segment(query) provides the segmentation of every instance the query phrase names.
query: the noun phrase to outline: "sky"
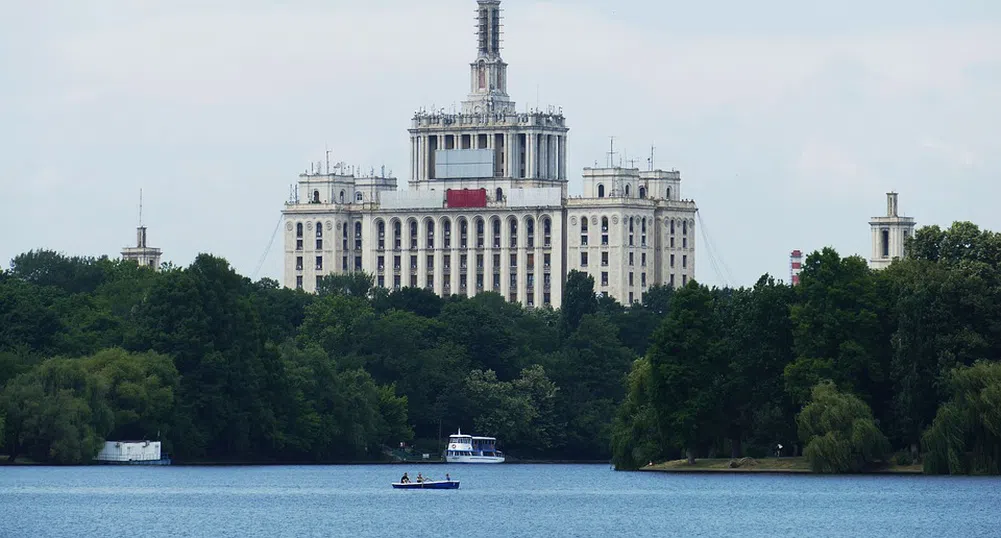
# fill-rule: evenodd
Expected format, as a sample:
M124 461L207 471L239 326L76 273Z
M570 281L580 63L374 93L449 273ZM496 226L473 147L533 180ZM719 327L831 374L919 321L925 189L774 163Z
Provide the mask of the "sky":
M843 0L823 3L794 0L655 0L505 0L503 57L509 64L509 93L520 107L561 106L569 126L570 194L581 192L580 168L605 162L611 135L622 158L644 168L653 145L657 167L682 171L682 196L697 201L701 224L695 278L710 285L751 286L764 272L788 281L790 251L834 247L844 255L870 253L869 217L885 214L885 192L899 191L901 213L915 217L919 226L967 220L1001 231L1001 1L992 0ZM406 185L409 121L416 109L457 105L468 92L468 65L476 55L472 0L381 0L217 1L37 0L6 5L0 27L0 262L32 249L47 248L73 255L118 255L122 247L134 244L140 188L150 245L164 249L164 259L185 267L202 251L225 257L242 275L281 279L281 236L263 259L296 176L324 156L366 169L388 167Z

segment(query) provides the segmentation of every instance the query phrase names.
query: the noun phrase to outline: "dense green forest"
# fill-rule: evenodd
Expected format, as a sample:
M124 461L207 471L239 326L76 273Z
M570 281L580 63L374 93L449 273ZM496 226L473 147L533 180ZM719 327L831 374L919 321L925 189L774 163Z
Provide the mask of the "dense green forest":
M1001 284L1001 236L961 222L949 229L921 228L909 245L911 257L875 273L862 260L825 249L807 257L799 286L791 287L765 275L752 288L718 289L691 283L680 290L652 287L638 304L626 306L595 294L593 278L573 271L568 276L561 310L521 308L495 294L442 298L422 289L382 290L364 273L326 277L316 296L280 287L274 280L242 278L223 259L201 254L186 269L167 265L158 272L125 262L35 251L17 256L0 276L0 423L4 454L45 463L88 462L105 439L160 439L177 461L327 462L383 459L402 442L438 454L438 438L458 429L498 437L508 454L521 458L612 460L622 469L666 459L775 454L806 455L817 472L854 472L894 457L901 461L921 458L928 473L997 473L1001 455L1001 364Z

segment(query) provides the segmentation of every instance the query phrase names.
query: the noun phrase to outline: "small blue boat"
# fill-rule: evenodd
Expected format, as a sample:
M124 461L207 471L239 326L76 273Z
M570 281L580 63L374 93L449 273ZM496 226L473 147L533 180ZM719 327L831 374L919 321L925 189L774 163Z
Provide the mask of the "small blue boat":
M395 489L458 489L460 482L449 480L447 481L434 481L412 482L402 483L400 482L392 483L392 487Z

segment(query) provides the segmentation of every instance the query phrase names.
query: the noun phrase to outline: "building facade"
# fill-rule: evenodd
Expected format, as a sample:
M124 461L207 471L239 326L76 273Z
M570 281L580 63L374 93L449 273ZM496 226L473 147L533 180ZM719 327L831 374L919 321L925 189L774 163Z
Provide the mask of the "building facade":
M147 246L147 227L140 225L137 229L136 247L124 247L121 254L123 260L135 261L141 266L146 266L158 270L161 264L162 253L161 249Z
M507 65L500 57L500 0L477 1L478 40L477 57L470 65L470 91L459 113L419 111L411 120L408 190L397 190L397 178L374 174L364 177L341 170L301 173L293 199L286 203L284 285L314 292L319 279L328 274L363 271L373 274L379 288L424 287L444 296L492 291L525 306L560 306L563 284L570 269L594 275L596 291L625 303L640 301L645 291L654 284L684 285L694 277L696 204L681 197L679 172L615 167L583 170L583 197L567 196L567 124L558 110L518 112L507 92Z
M870 261L870 267L877 270L886 268L896 259L906 258L906 242L913 236L916 223L913 217L900 216L898 208L898 194L890 191L887 195L887 212L885 217L872 217L870 221L872 250Z

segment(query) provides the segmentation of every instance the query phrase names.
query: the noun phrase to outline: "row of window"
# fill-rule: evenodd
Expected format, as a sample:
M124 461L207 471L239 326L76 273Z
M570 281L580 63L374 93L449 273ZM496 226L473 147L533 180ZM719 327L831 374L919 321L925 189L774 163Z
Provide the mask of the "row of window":
M597 186L597 198L603 198L606 196L606 190L604 185L599 183ZM640 186L638 190L638 197L642 199L647 197L647 190L645 186ZM631 197L631 185L627 183L624 187L624 197ZM671 188L667 186L666 198L670 199L671 195Z
M535 306L535 279L533 274L528 274L525 281L527 296L527 306ZM543 281L543 287L542 300L544 305L551 305L551 274L545 273ZM509 297L510 302L517 302L518 288L518 278L516 273L512 273L510 276ZM492 282L492 291L501 293L501 278L499 274L494 274ZM484 275L478 273L475 286L478 293L484 290ZM400 290L402 286L401 274L393 275L393 290ZM468 295L467 281L461 280L457 291L461 294ZM386 275L377 275L376 285L382 288L386 288ZM426 289L434 290L434 275L426 275ZM451 283L447 278L443 283L443 290L446 295L452 295ZM418 288L418 278L417 274L410 274L409 287ZM304 279L303 275L296 275L296 289L302 290L304 286ZM324 275L316 275L316 287L318 288Z
M314 190L311 197L310 202L311 203L317 204L321 203L319 190ZM345 203L346 198L346 194L344 190L341 190L337 199L340 204ZM364 198L363 193L359 191L355 193L355 202L362 202Z

